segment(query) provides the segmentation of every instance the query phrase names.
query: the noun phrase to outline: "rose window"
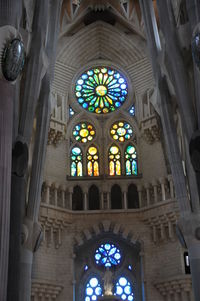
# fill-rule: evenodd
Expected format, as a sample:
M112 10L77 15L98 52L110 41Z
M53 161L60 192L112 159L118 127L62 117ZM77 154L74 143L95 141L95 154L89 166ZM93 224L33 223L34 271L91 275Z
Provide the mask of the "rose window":
M128 140L132 137L133 133L133 130L130 124L126 122L122 121L120 121L113 124L110 130L110 133L113 139L118 141L123 142L126 140Z
M111 267L112 265L116 265L115 266L119 264L121 260L121 255L120 251L114 244L106 243L104 244L103 244L96 250L95 255L95 260L97 265L102 265L106 267Z
M83 122L76 125L73 130L73 135L76 140L77 141L83 143L89 142L92 141L95 135L95 131L94 127L90 124L86 122Z

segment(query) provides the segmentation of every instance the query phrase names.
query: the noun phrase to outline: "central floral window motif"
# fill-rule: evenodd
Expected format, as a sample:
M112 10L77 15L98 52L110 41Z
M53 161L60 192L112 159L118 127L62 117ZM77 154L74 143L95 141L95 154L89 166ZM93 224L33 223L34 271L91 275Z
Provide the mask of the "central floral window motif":
M109 154L109 175L113 176L116 175L121 175L121 156L119 148L116 146L114 145L110 147Z
M115 111L117 109L122 106L126 99L128 93L127 84L126 80L119 72L111 68L107 67L97 67L85 71L76 82L75 91L78 102L82 107L90 112L93 112L99 114L104 114Z
M120 251L114 244L106 243L105 244L101 244L99 248L96 250L95 255L95 260L97 265L102 265L106 267L110 267L113 265L115 266L119 264L121 260L121 255Z
M133 130L129 123L123 121L119 121L115 123L111 126L110 133L113 139L116 140L120 141L121 142L125 142L123 141L128 140L132 137L133 133Z
M95 131L94 127L90 124L86 122L83 122L76 125L73 130L73 135L77 142L85 143L89 141L92 141L95 135Z

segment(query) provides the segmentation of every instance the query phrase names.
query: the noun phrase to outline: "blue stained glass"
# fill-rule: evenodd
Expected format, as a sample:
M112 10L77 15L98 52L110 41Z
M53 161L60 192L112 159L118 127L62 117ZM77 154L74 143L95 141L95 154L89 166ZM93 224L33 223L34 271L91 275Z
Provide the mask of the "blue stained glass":
M99 247L96 251L94 256L95 258L96 264L105 266L106 267L110 267L113 265L117 266L120 262L121 257L120 250L116 248L117 247L113 244L106 243L99 246Z
M85 294L85 301L97 300L97 296L103 295L102 294L102 289L100 285L99 281L96 277L92 277L88 282L86 285Z
M70 107L69 108L69 114L71 118L75 113L74 110Z
M132 266L130 264L128 267L129 270L132 270Z
M118 280L118 281L115 286L115 295L121 296L120 297L121 299L125 301L134 301L134 295L131 284L130 283L125 277L120 277Z
M87 79L88 78L87 74L83 74L82 77L82 79Z
M84 268L85 271L88 270L88 266L86 264Z
M131 116L135 116L135 107L133 105L129 110L129 112Z

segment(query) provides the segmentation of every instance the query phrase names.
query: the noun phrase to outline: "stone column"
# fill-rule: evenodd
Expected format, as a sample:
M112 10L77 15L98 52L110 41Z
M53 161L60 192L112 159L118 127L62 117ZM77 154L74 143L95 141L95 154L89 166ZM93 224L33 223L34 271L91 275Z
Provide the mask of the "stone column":
M142 185L137 185L137 187L139 198L139 208L142 208Z
M66 208L65 199L65 193L66 189L63 185L60 187L61 191L62 203L62 207L65 208Z
M72 210L73 206L72 201L73 203L72 197L73 191L73 187L69 187L68 189L69 193L69 209Z
M0 235L1 239L0 248L0 300L5 301L7 300L7 296L6 292L7 288L8 264L9 245L10 227L9 228L10 220L10 201L11 179L11 161L12 139L12 131L13 109L13 105L14 87L10 83L0 80L0 89L1 93L0 100Z
M158 196L157 185L157 181L155 180L153 180L152 183L154 194L154 204L158 203Z
M50 189L51 183L48 181L45 182L46 189L45 202L46 204L50 204Z
M107 192L107 209L111 209L111 199L110 192Z
M84 205L83 203L84 210L88 210L88 190L86 189L84 189Z
M149 183L145 183L145 185L144 185L146 190L147 202L147 204L145 205L150 206L150 187Z
M56 183L54 183L54 204L57 208L58 204L58 184Z
M161 186L162 197L162 201L165 201L166 200L166 196L165 187L166 179L163 177L162 177L158 180L160 180Z
M168 175L168 180L170 184L170 195L171 199L174 199L174 188L172 175Z
M125 189L123 192L123 209L128 209L127 195L127 191Z
M102 190L101 195L101 200L100 209L102 209L103 211L104 207L104 193Z

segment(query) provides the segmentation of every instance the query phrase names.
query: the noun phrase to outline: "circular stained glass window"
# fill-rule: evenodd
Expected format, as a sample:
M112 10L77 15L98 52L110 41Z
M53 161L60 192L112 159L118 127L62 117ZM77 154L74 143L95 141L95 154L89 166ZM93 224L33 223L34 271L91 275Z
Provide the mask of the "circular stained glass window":
M126 141L124 140L128 140L132 137L133 133L133 130L130 124L126 122L122 121L119 121L115 123L111 126L110 133L113 139L122 142Z
M94 277L90 279L86 285L85 292L85 301L96 301L98 297L102 295L102 289L100 285L99 280L95 277Z
M134 296L131 284L130 283L125 277L120 277L117 282L115 288L115 295L119 295L122 300L130 301L134 301Z
M104 114L115 111L117 109L122 106L126 99L128 92L127 83L124 77L117 71L111 68L105 67L95 67L97 68L90 69L84 72L77 81L75 88L75 92L78 102L82 107L90 112L93 112L99 114Z
M100 245L98 249L96 250L95 255L95 260L97 265L102 265L106 267L110 267L114 265L116 265L115 266L119 264L121 260L121 255L120 251L114 244L106 243L101 245Z
M73 135L76 141L83 143L89 142L92 141L95 135L95 131L94 127L90 124L86 122L83 122L76 125L73 130Z

